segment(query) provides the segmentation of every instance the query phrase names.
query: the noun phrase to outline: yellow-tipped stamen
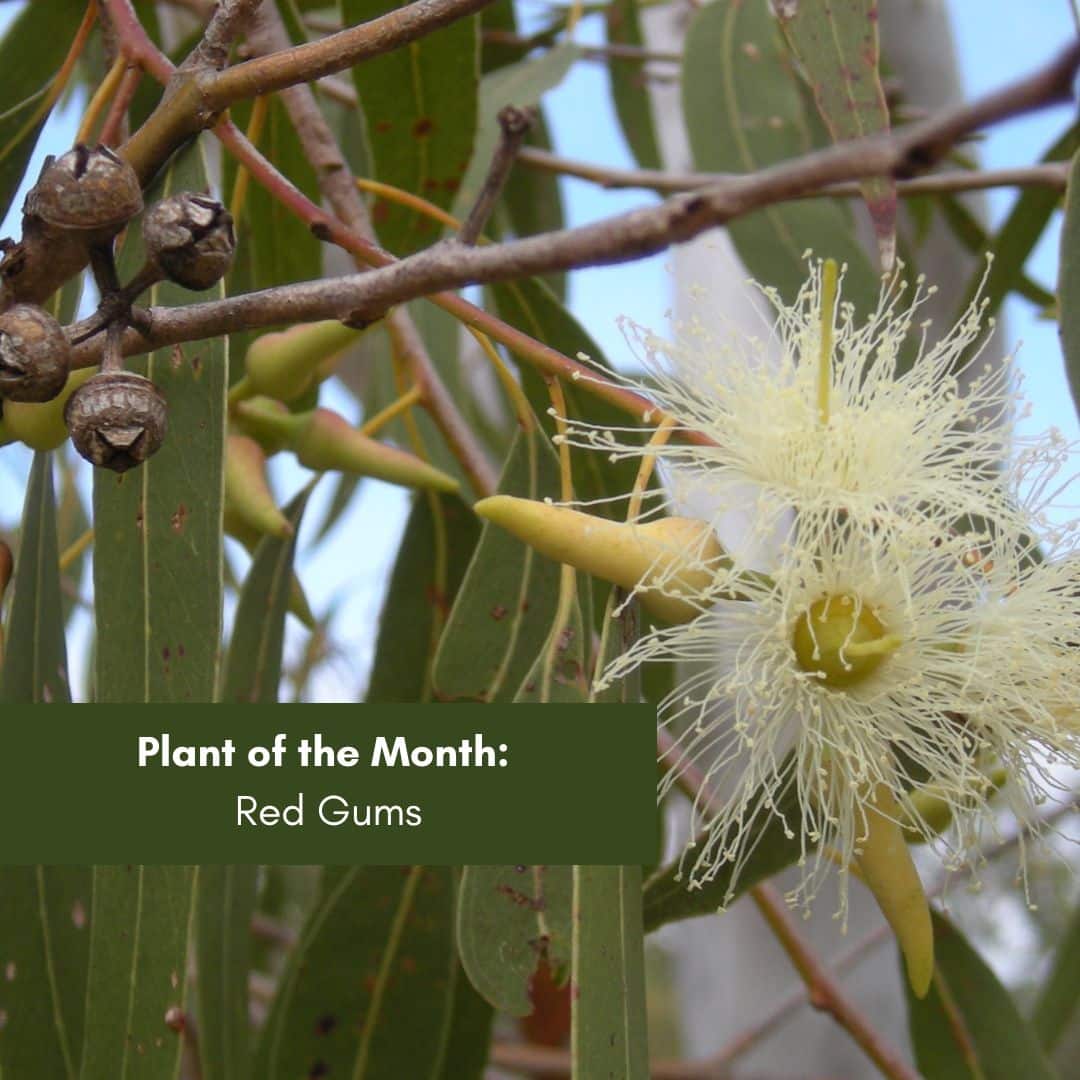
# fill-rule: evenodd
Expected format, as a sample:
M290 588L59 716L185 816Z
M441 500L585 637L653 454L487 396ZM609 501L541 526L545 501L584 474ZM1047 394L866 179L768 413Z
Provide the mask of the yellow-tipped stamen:
M861 841L854 860L863 881L873 894L883 914L893 931L904 957L909 983L916 997L924 998L932 981L934 966L934 949L932 924L928 902L899 822L902 813L887 785L878 783L866 815L866 835Z
M822 268L821 293L821 323L818 377L818 404L820 420L823 426L828 423L830 395L832 378L832 361L834 326L838 287L838 266L834 259L825 259Z

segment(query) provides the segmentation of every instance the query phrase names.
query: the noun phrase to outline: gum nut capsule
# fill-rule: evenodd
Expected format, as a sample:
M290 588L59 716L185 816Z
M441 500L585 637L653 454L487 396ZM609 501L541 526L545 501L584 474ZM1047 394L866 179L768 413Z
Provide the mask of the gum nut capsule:
M57 396L67 381L71 358L71 347L60 325L48 312L34 305L17 304L0 314L0 397L17 402L46 402Z
M110 371L100 373L89 380L72 395L65 409L65 421L72 440L80 455L93 464L119 472L123 472L144 462L162 446L167 428L167 412L165 398L149 379L131 372Z
M148 258L153 259L169 279L189 289L202 290L210 287L222 278L231 265L235 250L235 238L232 216L218 200L203 194L182 192L158 202L147 211L142 226L144 243Z
M132 167L105 145L92 147L80 143L45 166L38 180L28 193L23 208L24 214L38 218L55 228L98 233L104 238L114 235L144 206L138 178Z

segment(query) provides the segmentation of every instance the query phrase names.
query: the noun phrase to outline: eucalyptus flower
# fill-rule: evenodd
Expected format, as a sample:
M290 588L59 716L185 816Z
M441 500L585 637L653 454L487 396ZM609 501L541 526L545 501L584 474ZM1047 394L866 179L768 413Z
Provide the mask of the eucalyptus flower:
M898 274L884 279L876 310L863 322L841 297L834 264L811 263L807 282L789 307L772 288L760 287L776 314L764 338L710 330L713 313L678 324L670 341L626 318L621 323L627 342L645 374L639 377L604 372L650 397L673 424L673 439L654 451L667 480L661 509L707 505L714 525L736 511L751 521L750 544L786 532L795 512L814 511L822 522L839 512L865 528L902 527L914 520L1018 519L997 467L1010 451L1015 398L1010 359L989 365L982 356L991 322L983 317L984 301L975 298L950 330L933 340L930 321L919 321L922 307L935 290L918 279L909 298ZM573 446L602 450L614 460L641 454L639 432L571 421L566 437ZM711 447L678 440L680 431L696 431L711 439ZM707 305L707 293L700 289L693 299Z

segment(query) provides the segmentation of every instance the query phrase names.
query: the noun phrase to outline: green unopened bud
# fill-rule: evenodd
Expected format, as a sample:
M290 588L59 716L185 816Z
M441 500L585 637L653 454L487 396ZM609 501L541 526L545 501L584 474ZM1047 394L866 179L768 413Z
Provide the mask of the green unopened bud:
M929 990L934 970L934 948L932 923L927 898L906 842L900 821L901 813L893 795L887 787L879 784L874 794L873 805L866 810L866 838L860 838L854 863L861 877L874 896L883 914L893 931L904 957L909 983L916 997L923 998Z
M356 329L334 320L295 326L283 331L264 334L253 342L245 356L245 377L229 392L233 402L254 395L263 395L284 402L294 401L303 395L315 382L329 374L333 363L371 327Z
M294 528L278 507L271 492L266 471L266 457L260 445L253 439L245 435L229 434L226 439L224 493L226 517L232 519L232 532L243 532L245 528L255 533L285 538L292 535Z
M905 838L909 844L920 844L947 831L953 825L955 801L944 796L938 788L928 786L910 792L909 797L913 812L904 812L901 821ZM986 776L979 795L980 800L990 799L1008 780L1008 773L1000 767L994 769ZM975 800L974 795L971 801L974 809Z
M74 392L96 374L98 368L81 368L70 373L64 387L56 397L49 401L40 403L5 401L3 408L3 424L6 434L12 439L21 441L34 450L45 451L56 449L68 439L68 430L64 417L67 402Z
M412 454L390 446L364 435L336 413L322 408L313 411L308 422L290 445L301 465L316 471L338 471L371 477L403 486L453 493L459 491L459 484L454 478Z
M629 590L637 590L642 604L651 615L670 623L688 622L702 613L703 605L688 598L720 599L712 593L716 576L730 566L730 560L708 523L674 516L642 524L621 523L542 502L498 494L475 503L475 513L507 530L544 555ZM655 581L663 584L649 588Z
M282 401L261 396L236 403L232 411L233 423L238 431L255 439L270 456L291 445L299 436L310 419L310 413L293 414Z

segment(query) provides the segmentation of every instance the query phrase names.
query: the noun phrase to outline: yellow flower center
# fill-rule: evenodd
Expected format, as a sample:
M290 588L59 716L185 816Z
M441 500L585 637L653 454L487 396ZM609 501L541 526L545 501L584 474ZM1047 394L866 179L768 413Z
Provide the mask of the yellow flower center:
M901 639L897 635L888 633L882 623L868 607L849 594L822 597L813 603L796 621L792 642L797 664L801 669L818 677L822 685L830 689L845 689L863 682L878 669L890 653L900 645Z

